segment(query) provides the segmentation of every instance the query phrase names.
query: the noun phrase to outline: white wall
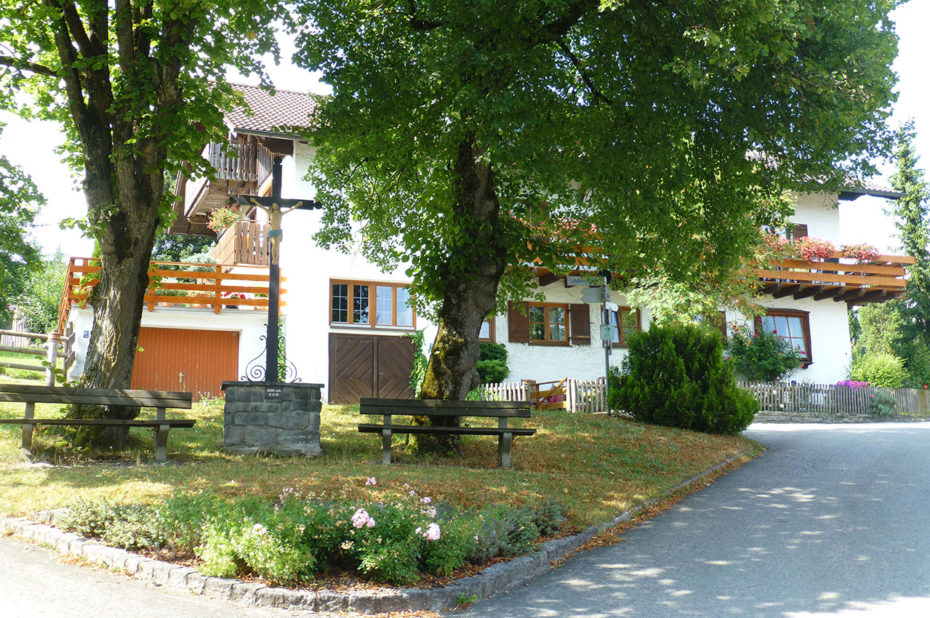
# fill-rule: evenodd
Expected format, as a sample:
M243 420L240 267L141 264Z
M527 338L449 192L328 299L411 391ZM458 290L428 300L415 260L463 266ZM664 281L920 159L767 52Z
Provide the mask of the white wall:
M540 382L556 380L567 377L578 379L594 379L605 376L605 354L600 335L601 315L600 304L591 304L589 308L591 341L590 345L548 346L509 342L507 314L495 316L495 341L504 344L508 353L508 365L510 372L505 381L516 382L527 378ZM582 286L566 288L563 281L559 280L547 286L539 288L545 295L545 302L577 304L582 302ZM619 367L626 353L625 348L613 347L610 358L610 365ZM611 291L611 300L621 306L630 306L619 292ZM642 327L647 328L652 318L647 309L642 311Z
M292 211L283 218L283 239L281 251L281 275L288 280L282 285L287 290L284 300L286 304L282 311L286 319L287 355L296 365L299 378L306 383L318 383L323 385L322 398L328 401L329 363L329 333L342 332L400 336L411 331L404 329L357 327L330 327L330 279L407 283L411 280L404 273L407 265L402 265L392 272L385 273L357 253L346 254L321 248L313 242L313 234L320 229L321 212L317 211ZM296 143L294 157L286 157L283 163L282 193L284 197L301 198L313 198L316 192L314 186L302 178L314 151L308 144ZM426 346L431 346L436 334L436 326L417 315L415 324L416 328L425 331Z
M264 350L264 341L259 338L265 334L266 312L242 309L223 308L220 314L216 314L212 308L190 308L160 307L153 311L143 310L141 327L228 331L239 332L238 367L237 378L245 375L247 364ZM89 306L83 309L76 305L71 310L69 318L75 333L75 343L76 361L68 375L69 379L77 379L83 371L93 319L93 311Z
M808 235L812 237L831 241L838 249L843 242L841 235L837 195L833 194L812 193L793 196L796 204L794 213L789 220L794 223L808 224Z

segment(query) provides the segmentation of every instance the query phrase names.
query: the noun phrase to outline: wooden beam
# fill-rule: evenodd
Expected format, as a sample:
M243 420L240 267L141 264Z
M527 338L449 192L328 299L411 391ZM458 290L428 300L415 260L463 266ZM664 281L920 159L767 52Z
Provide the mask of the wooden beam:
M775 298L781 298L793 295L801 288L800 284L779 284L778 289L771 294Z
M854 300L863 298L868 290L865 288L855 288L857 289L848 290L837 296L832 299L836 302L840 302L844 301L848 302Z
M835 297L843 292L844 288L840 287L829 287L823 286L822 290L813 296L813 300L817 301L829 298Z
M878 290L874 291L868 292L860 297L847 301L847 305L851 307L853 306L879 302L881 302L888 299L889 293L884 290Z
M813 296L825 290L825 286L821 285L811 285L803 288L794 294L793 298L797 300Z

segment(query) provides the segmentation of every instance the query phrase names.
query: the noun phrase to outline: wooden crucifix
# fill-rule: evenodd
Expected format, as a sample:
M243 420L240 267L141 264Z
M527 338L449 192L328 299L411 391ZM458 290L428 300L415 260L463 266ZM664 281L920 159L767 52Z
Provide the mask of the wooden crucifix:
M269 222L268 245L270 254L267 334L266 332L266 357L264 382L278 382L278 321L280 290L280 245L283 235L281 223L284 214L296 209L309 210L322 208L321 204L313 200L305 199L281 199L282 181L282 156L275 156L273 160L272 175L272 191L270 197L262 197L239 195L231 197L231 201L235 201L241 206L256 206L261 208L268 214Z

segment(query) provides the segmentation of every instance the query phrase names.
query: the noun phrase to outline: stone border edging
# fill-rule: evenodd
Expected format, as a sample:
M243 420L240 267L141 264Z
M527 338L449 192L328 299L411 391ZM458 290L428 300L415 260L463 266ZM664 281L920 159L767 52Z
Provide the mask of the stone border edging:
M680 483L657 497L632 507L608 522L590 527L575 535L546 542L534 553L491 565L476 575L458 580L447 586L434 589L409 588L396 590L349 592L294 590L226 578L201 575L196 569L147 558L57 529L47 524L54 520L54 512L45 511L38 514L39 523L20 518L0 518L0 530L52 548L63 554L71 554L156 584L212 598L231 601L250 606L308 610L319 612L357 612L369 614L415 610L441 611L455 609L460 599L476 596L480 599L487 598L530 580L551 568L550 563L561 560L607 529L630 521L643 511L668 499L683 489L704 479L751 452L753 448L747 449Z

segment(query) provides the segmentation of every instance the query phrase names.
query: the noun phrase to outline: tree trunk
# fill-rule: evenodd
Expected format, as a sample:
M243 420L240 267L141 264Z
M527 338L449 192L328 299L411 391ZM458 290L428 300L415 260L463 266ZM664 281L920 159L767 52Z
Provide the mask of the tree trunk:
M463 239L458 246L450 247L450 255L467 256L467 270L448 266L444 275L444 291L438 315L438 331L429 359L421 394L422 399L464 400L469 391L481 384L475 366L480 353L478 336L482 322L495 308L497 287L507 265L506 249L496 236L500 213L500 206L494 191L494 178L490 165L478 162L479 151L472 138L461 144L454 172L455 215L457 224L467 232L454 237ZM419 452L454 452L461 455L461 440L452 436L418 436L416 445ZM439 419L432 419L434 425L459 426L459 418L452 417L443 422ZM423 418L417 422L428 423L430 419Z
M163 185L157 150L143 148L136 156L118 155L114 165L116 204L111 211L95 206L95 198L99 198L100 188L84 184L91 212L107 212L99 239L102 254L100 280L93 289L88 300L94 309L94 319L82 381L85 386L96 388L129 388L144 304L144 296L149 282L148 273ZM77 443L122 447L128 442L128 428L84 428L78 432ZM75 406L72 415L78 418L134 419L139 413L139 408L123 406L104 408Z

